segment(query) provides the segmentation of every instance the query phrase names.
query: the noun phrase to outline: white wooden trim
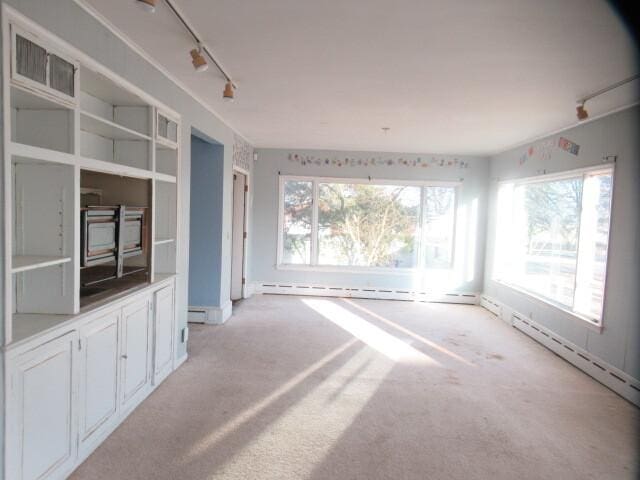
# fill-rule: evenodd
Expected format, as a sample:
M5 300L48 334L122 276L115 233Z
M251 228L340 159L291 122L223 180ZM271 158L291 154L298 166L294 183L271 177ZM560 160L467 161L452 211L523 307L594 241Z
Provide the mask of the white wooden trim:
M413 181L415 180L398 180L369 177L365 178L359 177L334 177L306 176L282 174L278 175L286 181L305 181L321 183L361 184L387 185L398 186L430 186L453 187L462 185L463 181L449 181L427 180Z
M13 256L12 261L12 273L24 272L27 271L61 264L71 262L71 257L57 257L18 255L20 256Z
M4 260L3 273L4 286L3 297L4 310L3 315L4 320L2 344L6 345L12 339L12 309L13 301L8 301L13 298L12 266L11 262L13 246L13 199L12 176L12 165L9 147L11 140L11 128L10 87L9 74L11 66L11 34L8 20L6 16L6 3L0 6L2 10L2 26L3 46L2 50L3 74L2 91L3 99L2 103L3 113L3 173L4 177L3 186L4 193L3 197L4 203L4 245L3 256Z
M538 175L508 179L500 179L498 182L499 185L506 184L513 184L514 186L558 180L581 177L591 174L610 171L613 174L615 163L608 163L603 164L551 173L545 173Z
M244 194L243 231L244 235L243 242L243 276L244 282L242 286L242 298L248 298L250 295L248 291L248 260L250 236L250 221L249 217L250 213L250 197L251 193L250 178L250 172L244 168L234 165L233 166L233 173L237 172L245 176L245 185L246 189Z
M190 321L197 323L202 323L212 325L220 325L225 323L232 315L232 301L228 301L221 306L189 306L188 309Z
M498 315L505 321L543 345L584 372L632 403L640 406L640 380L607 363L600 358L560 336L554 332L486 294L481 294L481 305L491 312Z

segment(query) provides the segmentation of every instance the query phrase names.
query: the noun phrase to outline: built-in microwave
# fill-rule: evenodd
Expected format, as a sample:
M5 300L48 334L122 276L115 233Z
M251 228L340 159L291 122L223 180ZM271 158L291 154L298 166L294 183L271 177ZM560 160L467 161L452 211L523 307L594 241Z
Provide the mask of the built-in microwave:
M120 277L145 270L146 266L124 270L125 259L146 254L146 231L147 207L131 207L123 205L118 206L88 206L81 209L81 267L84 268L109 264L113 266L112 273L84 283L84 286Z

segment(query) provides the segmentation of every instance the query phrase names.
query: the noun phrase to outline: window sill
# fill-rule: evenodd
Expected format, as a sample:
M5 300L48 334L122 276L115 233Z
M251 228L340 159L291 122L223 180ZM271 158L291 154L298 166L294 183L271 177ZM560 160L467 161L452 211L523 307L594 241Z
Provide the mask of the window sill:
M520 287L505 282L500 280L492 279L492 281L504 287L506 287L518 293L526 296L535 301L554 308L562 312L572 319L589 329L600 334L603 332L603 327L602 323L598 324L594 323L590 318L575 312L557 303L528 291Z

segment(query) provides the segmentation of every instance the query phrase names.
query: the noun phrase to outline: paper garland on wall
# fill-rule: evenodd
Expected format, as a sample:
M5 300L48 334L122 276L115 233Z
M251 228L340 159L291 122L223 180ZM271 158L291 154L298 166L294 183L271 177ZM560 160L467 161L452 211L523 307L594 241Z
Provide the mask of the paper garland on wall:
M235 134L234 133L233 154L233 165L243 169L247 171L251 171L251 165L253 157L253 147L241 137Z
M579 152L580 146L577 144L563 137L560 137L558 141L558 147L565 151L577 156Z
M335 156L329 157L318 157L311 155L302 155L289 152L288 157L289 161L298 163L303 166L325 166L348 167L373 167L394 166L417 167L421 168L436 167L443 167L464 169L469 168L469 161L456 158L418 157L414 159L408 159L401 157L366 156L358 157L339 157Z
M538 160L547 161L551 159L554 147L556 146L554 139L548 139L546 140L530 146L518 157L518 164L521 166L529 160L534 157ZM557 146L561 149L573 154L577 156L580 148L576 143L570 141L563 137L559 137Z

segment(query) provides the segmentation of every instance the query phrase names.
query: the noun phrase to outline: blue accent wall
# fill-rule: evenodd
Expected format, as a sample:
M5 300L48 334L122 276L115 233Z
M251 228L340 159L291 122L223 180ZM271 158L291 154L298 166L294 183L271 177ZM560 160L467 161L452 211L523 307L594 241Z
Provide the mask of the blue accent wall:
M188 296L189 306L220 306L222 258L223 216L224 146L205 141L192 135L191 140L191 170L189 258L189 285Z

